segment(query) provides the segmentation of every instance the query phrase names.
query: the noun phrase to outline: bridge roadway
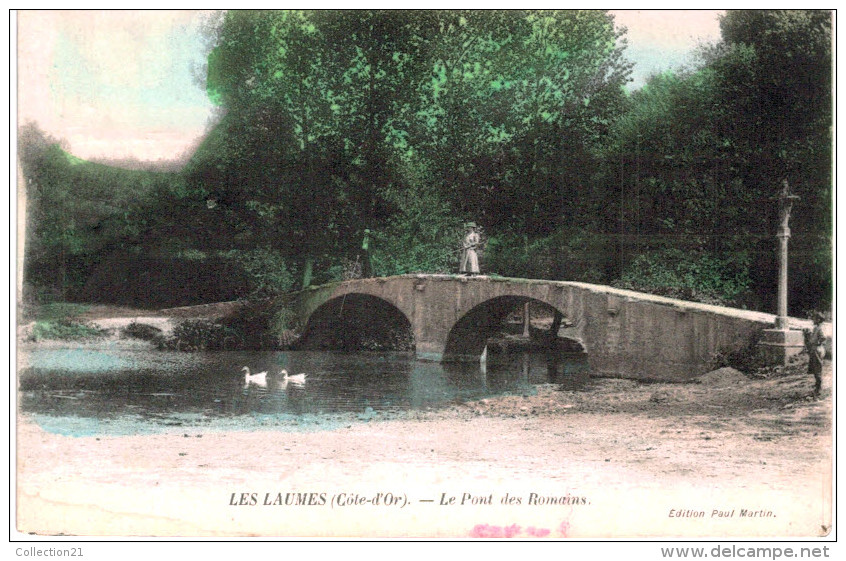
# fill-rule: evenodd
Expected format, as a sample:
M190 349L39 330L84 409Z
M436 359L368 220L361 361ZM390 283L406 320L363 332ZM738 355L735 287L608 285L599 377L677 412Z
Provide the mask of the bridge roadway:
M298 317L302 332L307 332L316 313L355 297L376 298L399 312L413 335L416 353L420 359L437 361L478 360L490 335L500 326L503 318L526 302L538 302L559 313L562 327L558 334L579 341L586 351L593 375L660 380L687 380L713 368L715 355L756 347L763 329L773 328L775 316L764 313L696 303L587 283L480 276L434 275L417 274L352 280L312 287L287 296L286 301ZM810 322L791 318L791 327L808 327Z

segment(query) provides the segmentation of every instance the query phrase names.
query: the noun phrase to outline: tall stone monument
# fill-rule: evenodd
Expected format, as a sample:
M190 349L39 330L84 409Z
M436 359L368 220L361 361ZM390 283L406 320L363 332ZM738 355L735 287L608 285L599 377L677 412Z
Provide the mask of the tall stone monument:
M800 353L805 346L801 330L793 330L789 328L787 293L788 263L788 241L790 237L790 230L788 224L792 207L799 197L790 193L788 181L784 179L781 192L777 199L779 203L779 217L780 221L777 236L779 241L778 256L779 265L777 315L774 328L764 330L761 346L772 363L786 364L789 358Z

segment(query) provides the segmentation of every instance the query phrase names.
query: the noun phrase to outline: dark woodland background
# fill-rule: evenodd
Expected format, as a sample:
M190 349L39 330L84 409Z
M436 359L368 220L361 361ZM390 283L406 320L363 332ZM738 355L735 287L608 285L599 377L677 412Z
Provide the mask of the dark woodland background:
M827 11L728 11L721 21L722 41L701 47L693 67L653 76L641 90L625 92L632 64L625 57L625 34L604 11L257 11L225 13L209 35L208 94L221 108L219 121L184 165L167 171L153 163L80 161L31 123L20 128L19 153L26 183L28 208L24 281L26 301L100 302L153 308L275 295L304 285L348 278L366 257L361 247L365 228L371 231L372 274L382 276L413 272L455 272L463 222L472 220L484 227L483 273L608 284L688 299L768 311L775 311L777 194L785 178L799 199L790 218L790 314L831 308L832 291L832 22Z

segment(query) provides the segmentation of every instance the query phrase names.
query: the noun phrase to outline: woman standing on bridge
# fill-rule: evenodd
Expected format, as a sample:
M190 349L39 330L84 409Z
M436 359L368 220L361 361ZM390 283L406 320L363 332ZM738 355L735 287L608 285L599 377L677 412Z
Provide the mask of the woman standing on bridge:
M463 241L462 255L460 267L460 273L472 275L480 273L478 253L477 250L480 243L480 237L477 231L477 225L473 222L469 222L464 226L469 230Z

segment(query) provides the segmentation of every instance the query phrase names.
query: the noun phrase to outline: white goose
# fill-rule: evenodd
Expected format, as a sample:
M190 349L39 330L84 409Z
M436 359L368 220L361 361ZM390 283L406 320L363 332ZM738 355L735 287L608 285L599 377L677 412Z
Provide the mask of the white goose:
M246 365L241 369L245 374L245 384L252 383L262 385L266 385L266 381L267 371L260 372L255 374L251 374L249 369Z
M283 376L283 382L287 383L291 383L297 385L301 385L305 384L307 375L304 373L297 374L290 377L286 369L282 369L279 374Z

